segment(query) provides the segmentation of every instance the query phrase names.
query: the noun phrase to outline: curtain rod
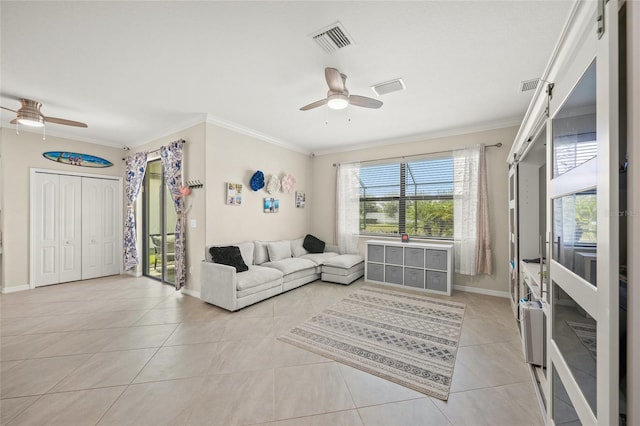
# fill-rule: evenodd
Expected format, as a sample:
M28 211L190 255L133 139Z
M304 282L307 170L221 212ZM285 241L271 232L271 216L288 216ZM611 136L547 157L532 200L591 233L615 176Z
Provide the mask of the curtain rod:
M416 154L401 156L390 157L377 159L368 160L360 161L353 161L341 163L342 164L365 163L381 161L399 159L403 159L407 158L427 155L443 153L452 152L452 150L443 150L441 151L437 151L433 152ZM499 142L491 145L485 145L485 148L495 147L500 148L503 143ZM337 167L337 163L333 163L333 167Z
M156 149L150 151L147 151L147 154L156 153L160 151L160 148ZM186 142L186 140L180 140L177 142L181 142L183 144L187 143ZM126 161L126 158L122 158L123 161ZM127 148L127 150L130 150L130 148Z

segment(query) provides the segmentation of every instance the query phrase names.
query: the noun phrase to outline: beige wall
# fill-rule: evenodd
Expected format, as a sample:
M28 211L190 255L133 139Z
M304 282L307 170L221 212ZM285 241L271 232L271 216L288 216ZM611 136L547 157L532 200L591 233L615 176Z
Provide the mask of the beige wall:
M122 177L125 173L122 159L124 151L121 149L49 136L43 142L41 133L21 131L19 135L11 128L2 128L1 150L2 163L0 179L4 188L1 201L2 213L0 228L2 232L3 252L0 257L3 264L1 268L3 289L13 287L29 285L29 168L38 168ZM99 156L112 162L114 166L103 169L72 166L58 163L46 159L41 155L47 151L68 151Z
M248 240L269 240L295 238L311 232L329 243L334 243L335 215L335 169L332 164L341 161L366 160L459 148L479 143L491 144L502 141L503 148L487 150L489 194L492 201L490 215L495 273L491 276L470 277L455 275L454 284L503 292L507 291L507 269L500 260L507 259L506 228L507 214L505 157L517 131L515 127L440 138L420 142L392 145L313 157L208 123L203 123L137 147L135 151L152 150L178 139L185 139L185 180L199 180L204 183L204 189L195 189L187 201L187 290L200 291L199 263L204 259L204 247L209 244L227 244ZM40 134L24 132L17 136L12 129L1 129L0 156L4 194L0 191L2 211L1 225L4 250L0 272L6 287L28 285L28 247L29 171L30 167L69 170L71 166L60 165L42 158L42 152L49 150L67 150L100 156L113 162L115 166L105 169L90 169L76 168L72 170L119 176L124 176L124 163L121 159L126 153L119 149L52 137L42 142ZM306 206L302 209L295 208L294 193L287 194L279 192L275 197L280 199L280 212L272 214L263 213L262 208L265 190L254 192L249 189L249 179L256 170L262 170L268 180L271 174L291 173L297 180L295 190L306 192ZM243 205L233 206L225 204L225 182L243 183ZM193 219L197 227L190 227ZM361 238L361 249L366 238ZM138 202L137 211L142 212Z
M177 139L184 139L188 142L184 146L185 180L198 180L205 184L202 189L195 189L187 199L187 260L188 268L186 288L193 292L200 292L200 263L204 258L204 247L210 244L229 244L247 240L272 240L299 237L311 231L311 206L309 202L304 209L295 209L294 193L287 194L280 192L273 197L280 199L280 209L278 213L268 214L262 212L263 199L268 194L263 190L254 192L249 189L249 181L252 174L260 168L268 178L272 173L281 176L285 173L292 173L297 180L296 189L306 191L308 200L311 194L312 159L308 156L211 124L204 123L170 135L135 148L136 152L145 150L150 151ZM225 182L240 183L244 185L242 206L225 205L226 190ZM142 216L138 213L138 236L142 235L140 226ZM141 211L141 196L137 205L137 213ZM196 228L191 227L192 220L196 220ZM143 246L139 237L139 247ZM142 272L139 266L137 273Z
M314 157L313 174L313 233L323 240L333 242L335 238L335 170L333 163L352 161L360 161L457 149L477 144L492 144L500 142L504 145L500 148L491 148L487 150L488 185L490 202L490 216L491 240L493 251L493 266L494 274L490 276L482 275L473 277L454 274L454 285L472 287L501 292L508 292L507 260L508 256L507 235L507 168L505 160L518 129L517 127L506 128L439 138L417 142L384 146L319 156ZM360 237L360 253L364 254L365 237Z
M205 184L205 189L194 189L191 195L186 198L186 229L187 277L185 286L187 290L199 291L200 285L200 271L199 264L202 258L207 224L205 218L206 189L205 174L205 124L203 123L192 127L166 136L135 148L134 152L151 151L180 139L187 141L183 146L184 180L198 180ZM142 197L139 197L136 210L138 246L142 259L142 230L141 226L142 220ZM159 154L149 154L149 159L159 158ZM143 265L139 265L136 273L140 275ZM195 220L195 228L191 227L191 221Z
M313 162L310 156L297 152L207 123L206 140L206 165L207 220L206 239L207 244L226 244L248 240L268 240L296 238L311 232L311 213L316 204L312 192ZM296 180L294 192L290 193L279 192L275 195L268 195L264 189L257 192L250 191L249 182L252 174L260 169L265 175L266 182L272 174L281 176L286 173L292 174ZM242 206L225 205L225 182L240 183L244 184ZM274 197L280 200L279 213L264 213L262 207L264 197ZM305 208L295 208L295 190L306 192L307 202Z

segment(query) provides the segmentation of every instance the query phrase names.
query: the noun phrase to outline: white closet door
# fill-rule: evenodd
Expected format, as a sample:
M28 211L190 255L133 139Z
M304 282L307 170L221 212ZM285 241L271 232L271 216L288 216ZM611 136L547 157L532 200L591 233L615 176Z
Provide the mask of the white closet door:
M60 243L59 247L60 261L59 278L58 282L64 282L80 280L82 277L82 267L81 263L82 255L81 222L81 207L82 203L81 192L81 178L76 176L71 176L59 175L59 227Z
M120 260L121 256L120 243L121 227L120 229L121 206L120 199L121 201L119 181L109 180L103 180L101 193L102 201L102 229L101 242L102 246L101 250L102 258L102 275L112 275L120 273Z
M102 185L102 179L92 178L82 178L82 279L88 279L102 276L103 248L101 241L102 237L103 208Z
M82 263L82 279L87 279L116 274L120 274L120 259L121 247L120 240L122 215L121 210L121 197L120 182L115 180L82 177L82 244L83 248Z
M32 224L33 264L31 268L32 272L32 285L40 286L59 283L59 267L60 263L59 244L59 222L58 218L59 192L59 176L45 173L34 173L32 184Z

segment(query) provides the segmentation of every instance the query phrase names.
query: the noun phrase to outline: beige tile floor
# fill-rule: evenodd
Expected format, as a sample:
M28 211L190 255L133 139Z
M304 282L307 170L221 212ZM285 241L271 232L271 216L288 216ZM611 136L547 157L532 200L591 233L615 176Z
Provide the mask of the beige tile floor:
M307 425L537 425L543 424L507 299L457 292L450 298L467 304L449 401L441 401L276 340L279 335L364 284L361 280L349 286L315 282L231 314L150 279L119 276L47 287L0 296L1 425L232 425L236 424Z

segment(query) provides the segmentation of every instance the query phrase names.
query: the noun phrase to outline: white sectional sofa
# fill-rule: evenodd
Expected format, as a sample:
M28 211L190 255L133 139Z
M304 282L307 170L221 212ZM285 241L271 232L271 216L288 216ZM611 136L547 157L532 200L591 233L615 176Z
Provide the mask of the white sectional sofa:
M200 299L232 312L270 297L320 279L326 274L327 281L349 284L364 275L364 259L357 255L340 255L336 246L326 245L324 253L308 253L303 246L304 238L290 240L245 242L231 245L238 247L243 260L248 267L247 271L237 272L235 267L213 262L210 249L217 246L206 246L205 260L201 265L201 284ZM322 271L326 262L331 262L331 269Z

